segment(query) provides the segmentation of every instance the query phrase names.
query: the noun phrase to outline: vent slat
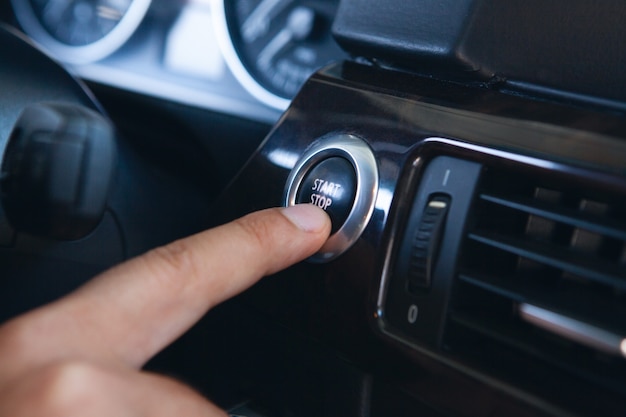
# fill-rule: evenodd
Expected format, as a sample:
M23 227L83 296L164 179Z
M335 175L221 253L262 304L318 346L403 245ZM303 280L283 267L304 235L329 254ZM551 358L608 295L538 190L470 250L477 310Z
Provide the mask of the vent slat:
M469 234L470 239L495 248L554 267L578 276L613 286L622 290L626 290L626 270L615 265L598 260L581 254L573 253L566 249L547 243L498 234L493 232L474 232Z
M450 317L450 321L461 327L489 340L510 346L514 349L525 352L544 361L540 368L545 370L548 366L554 366L564 369L577 376L604 386L608 382L602 378L607 376L590 372L595 366L594 359L582 355L579 348L563 351L554 346L546 346L537 342L538 335L528 328L517 326L505 320L496 322L491 321L493 326L484 327L485 318L480 316L453 313ZM616 366L610 370L618 371L612 373L610 385L614 390L622 385L623 377ZM495 356L499 356L503 354L502 350L493 352L489 359L489 363L493 362ZM479 344L476 339L474 345L484 347L484 342ZM528 365L534 367L535 363ZM573 380L566 381L571 384Z
M549 290L539 283L532 284L520 277L509 277L503 278L484 275L477 276L461 273L458 277L460 281L511 300L516 304L527 303L542 306L549 306L554 310L587 322L601 324L617 332L626 332L626 326L620 317L626 317L626 305L618 300L602 297L598 294L582 289L575 291L571 289L562 290L557 288Z
M550 220L567 224L574 227L586 229L586 230L617 239L626 241L626 224L614 220L609 218L599 216L565 207L547 203L534 199L517 197L513 198L508 197L504 198L486 193L479 196L482 200L531 214L543 217Z
M460 274L458 278L460 280L483 289L513 300L517 302L532 302L533 298L528 299L526 295L523 293L523 289L521 286L510 283L504 286L500 280L485 276L476 277L464 274Z
M597 327L585 322L528 304L522 304L518 306L518 313L523 320L529 323L547 331L561 336L567 339L614 356L621 357L626 356L626 351L623 347L626 339L622 336L602 328Z

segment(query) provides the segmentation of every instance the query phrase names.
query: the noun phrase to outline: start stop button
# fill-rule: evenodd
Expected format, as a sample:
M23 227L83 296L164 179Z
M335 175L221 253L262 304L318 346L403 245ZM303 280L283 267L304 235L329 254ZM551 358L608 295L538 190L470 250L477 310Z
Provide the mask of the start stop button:
M331 157L315 165L304 177L300 188L297 194L296 203L311 203L323 209L329 214L332 224L331 234L336 232L346 221L353 207L357 184L356 173L351 163L343 157Z
M369 146L361 139L353 135L345 134L328 135L312 144L296 163L287 180L284 204L288 206L301 203L310 203L322 208L329 214L332 222L331 235L321 250L309 260L316 262L327 262L342 254L358 239L370 220L378 190L378 172L375 158Z

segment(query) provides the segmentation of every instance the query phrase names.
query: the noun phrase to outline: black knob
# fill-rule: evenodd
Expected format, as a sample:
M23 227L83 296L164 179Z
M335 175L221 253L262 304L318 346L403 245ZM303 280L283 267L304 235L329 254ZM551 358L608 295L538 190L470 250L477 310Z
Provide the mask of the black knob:
M87 235L98 225L105 211L107 198L114 171L116 151L114 130L109 121L99 114L81 106L57 103L31 105L24 110L13 128L0 168L0 182L1 200L7 217L15 229L35 235L65 240L79 239Z

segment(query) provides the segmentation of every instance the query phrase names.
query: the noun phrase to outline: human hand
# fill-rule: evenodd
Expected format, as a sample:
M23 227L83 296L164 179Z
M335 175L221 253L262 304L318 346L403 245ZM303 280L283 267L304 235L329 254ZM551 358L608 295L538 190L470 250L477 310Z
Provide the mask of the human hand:
M313 254L322 246L330 232L330 220L321 209L308 204L284 209L271 209L249 215L232 223L180 240L122 264L98 276L68 296L9 321L0 328L0 416L20 417L41 416L51 417L226 416L223 412L190 388L175 380L139 370L149 359L187 330L212 307L248 288L263 276L276 272Z

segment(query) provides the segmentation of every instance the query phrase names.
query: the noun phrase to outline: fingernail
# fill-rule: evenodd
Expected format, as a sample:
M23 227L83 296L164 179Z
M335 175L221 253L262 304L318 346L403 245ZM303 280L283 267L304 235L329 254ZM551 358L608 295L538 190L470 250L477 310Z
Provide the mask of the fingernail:
M329 221L329 217L322 209L310 204L301 204L283 208L282 213L286 217L295 225L300 229L307 232L315 232L324 228Z

